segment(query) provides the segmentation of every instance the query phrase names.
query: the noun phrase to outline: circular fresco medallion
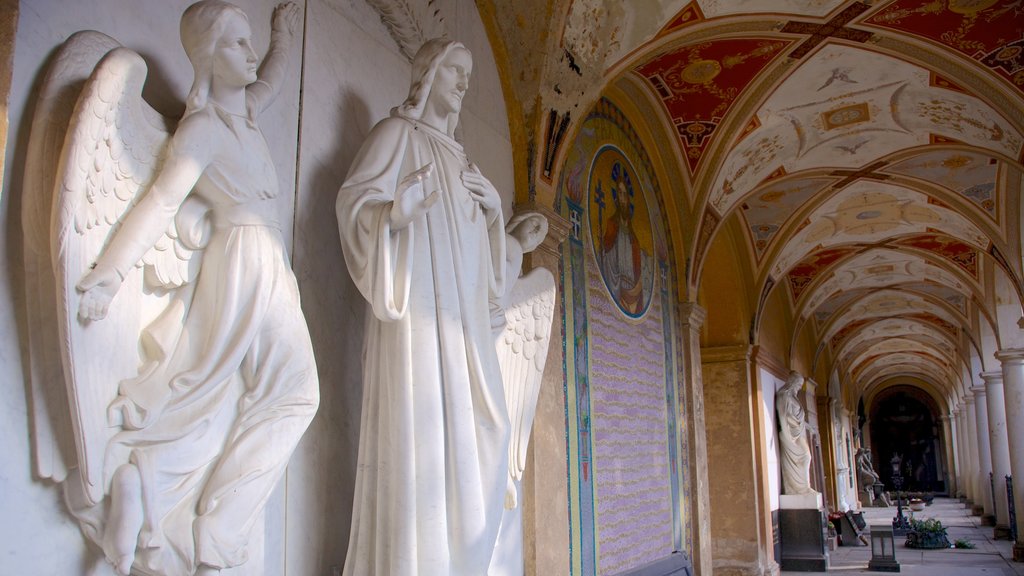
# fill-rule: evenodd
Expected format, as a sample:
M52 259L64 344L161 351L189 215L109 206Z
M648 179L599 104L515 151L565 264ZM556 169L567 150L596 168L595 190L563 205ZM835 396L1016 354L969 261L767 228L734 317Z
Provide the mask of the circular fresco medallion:
M689 64L681 71L680 78L685 82L692 84L702 84L712 81L721 71L721 66L717 61L711 60L698 60Z
M588 187L589 193L589 222L594 253L606 287L619 308L626 315L635 318L641 317L648 309L654 287L655 270L654 249L651 221L643 188L632 165L620 150L612 146L605 146L598 151L592 164Z

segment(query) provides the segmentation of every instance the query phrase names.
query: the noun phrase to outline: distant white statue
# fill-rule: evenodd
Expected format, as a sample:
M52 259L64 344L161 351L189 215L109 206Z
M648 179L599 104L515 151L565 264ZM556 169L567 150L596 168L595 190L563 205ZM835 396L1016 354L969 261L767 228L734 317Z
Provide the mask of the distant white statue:
M804 410L798 398L804 383L804 378L797 371L792 371L783 386L776 394L776 407L780 421L781 462L783 485L783 494L791 495L817 493L810 485L810 476L811 454L806 434L806 423Z
M33 388L62 384L36 381L38 363L60 348L63 374L48 374L66 381L68 414L50 409L55 450L39 449L40 458L60 455L60 420L69 417L75 455L38 469L64 485L67 502L88 539L99 545L119 575L187 576L218 573L264 553L248 549L250 536L295 447L316 412L319 399L317 371L274 201L278 182L267 144L255 118L273 100L286 76L287 53L301 14L294 3L281 4L274 12L270 50L261 67L253 49L248 18L238 7L218 0L204 0L188 7L181 20L181 41L196 73L184 116L174 128L140 97L147 70L142 57L97 32L80 33L67 42L45 81L37 118L33 125L29 171L25 221L32 221L52 206L54 217L49 243L26 229L29 286L43 294L33 305L56 307L57 332L38 331L32 336ZM71 114L65 95L94 67ZM53 275L44 274L46 259L52 259ZM46 318L46 310L34 310L33 318Z
M496 346L504 383L506 404L509 410L511 429L508 464L508 472L514 489L507 494L498 540L487 576L521 576L524 570L521 484L527 461L528 448L549 344L556 292L554 276L547 270L539 267L521 276L523 254L533 251L546 237L548 229L547 219L538 212L525 212L513 216L507 225L507 258L506 275L508 286L495 319Z
M348 576L480 576L488 574L506 504L515 505L520 452L510 453L510 442L525 451L521 427L531 425L533 405L511 417L506 398L536 398L537 381L530 374L546 354L547 337L537 313L550 324L550 309L525 297L522 302L541 311L519 311L518 287L530 287L533 276L524 277L509 294L507 284L517 276L522 252L532 246L530 227L510 231L524 245L509 257L500 197L453 137L472 68L471 53L459 42L432 40L425 43L413 60L413 80L407 100L373 128L355 159L336 201L340 235L348 271L369 305L363 363L363 406L352 527L344 574ZM522 345L515 352L526 364L515 377L526 383L520 390L505 386L495 336L500 346L509 339ZM504 310L508 328L492 320L492 312Z

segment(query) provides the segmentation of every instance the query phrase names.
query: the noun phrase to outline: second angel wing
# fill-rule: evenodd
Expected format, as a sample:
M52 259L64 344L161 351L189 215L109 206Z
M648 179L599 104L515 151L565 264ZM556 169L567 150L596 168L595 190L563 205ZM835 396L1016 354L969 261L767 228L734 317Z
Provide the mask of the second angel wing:
M537 268L519 278L513 286L505 313L507 324L496 345L504 383L505 395L512 428L509 453L509 471L513 479L520 481L526 465L527 451L550 340L556 290L553 274L543 268Z

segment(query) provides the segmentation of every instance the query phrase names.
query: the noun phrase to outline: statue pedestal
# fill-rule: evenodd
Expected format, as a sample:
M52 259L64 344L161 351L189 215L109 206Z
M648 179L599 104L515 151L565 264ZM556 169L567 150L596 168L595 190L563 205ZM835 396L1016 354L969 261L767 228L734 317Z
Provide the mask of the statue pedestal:
M786 571L821 572L827 571L829 567L827 518L822 508L822 498L820 493L797 495L781 495L780 500L779 521L780 525L781 555L781 570Z
M786 494L780 495L780 509L810 509L821 510L823 506L823 502L822 495L818 491L805 494Z

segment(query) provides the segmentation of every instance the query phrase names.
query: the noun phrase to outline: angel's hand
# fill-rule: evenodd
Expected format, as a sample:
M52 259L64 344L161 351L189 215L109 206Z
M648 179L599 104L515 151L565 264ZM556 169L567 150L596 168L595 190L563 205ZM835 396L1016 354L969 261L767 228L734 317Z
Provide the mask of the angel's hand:
M500 209L501 205L501 199L497 191L487 178L482 175L474 166L471 170L462 171L462 179L463 183L470 192L474 200L478 202L484 211L490 213Z
M123 281L120 275L114 268L98 266L83 277L78 283L77 288L83 295L80 301L78 315L81 320L102 320L107 314L109 305L119 289Z
M396 191L390 214L392 230L400 230L406 227L413 221L426 213L439 197L437 190L432 190L428 192L426 186L433 180L429 179L434 169L431 162L405 177L399 184Z
M299 6L293 2L283 2L275 7L272 19L272 36L274 40L289 39L294 36L298 28L298 23L301 15Z

